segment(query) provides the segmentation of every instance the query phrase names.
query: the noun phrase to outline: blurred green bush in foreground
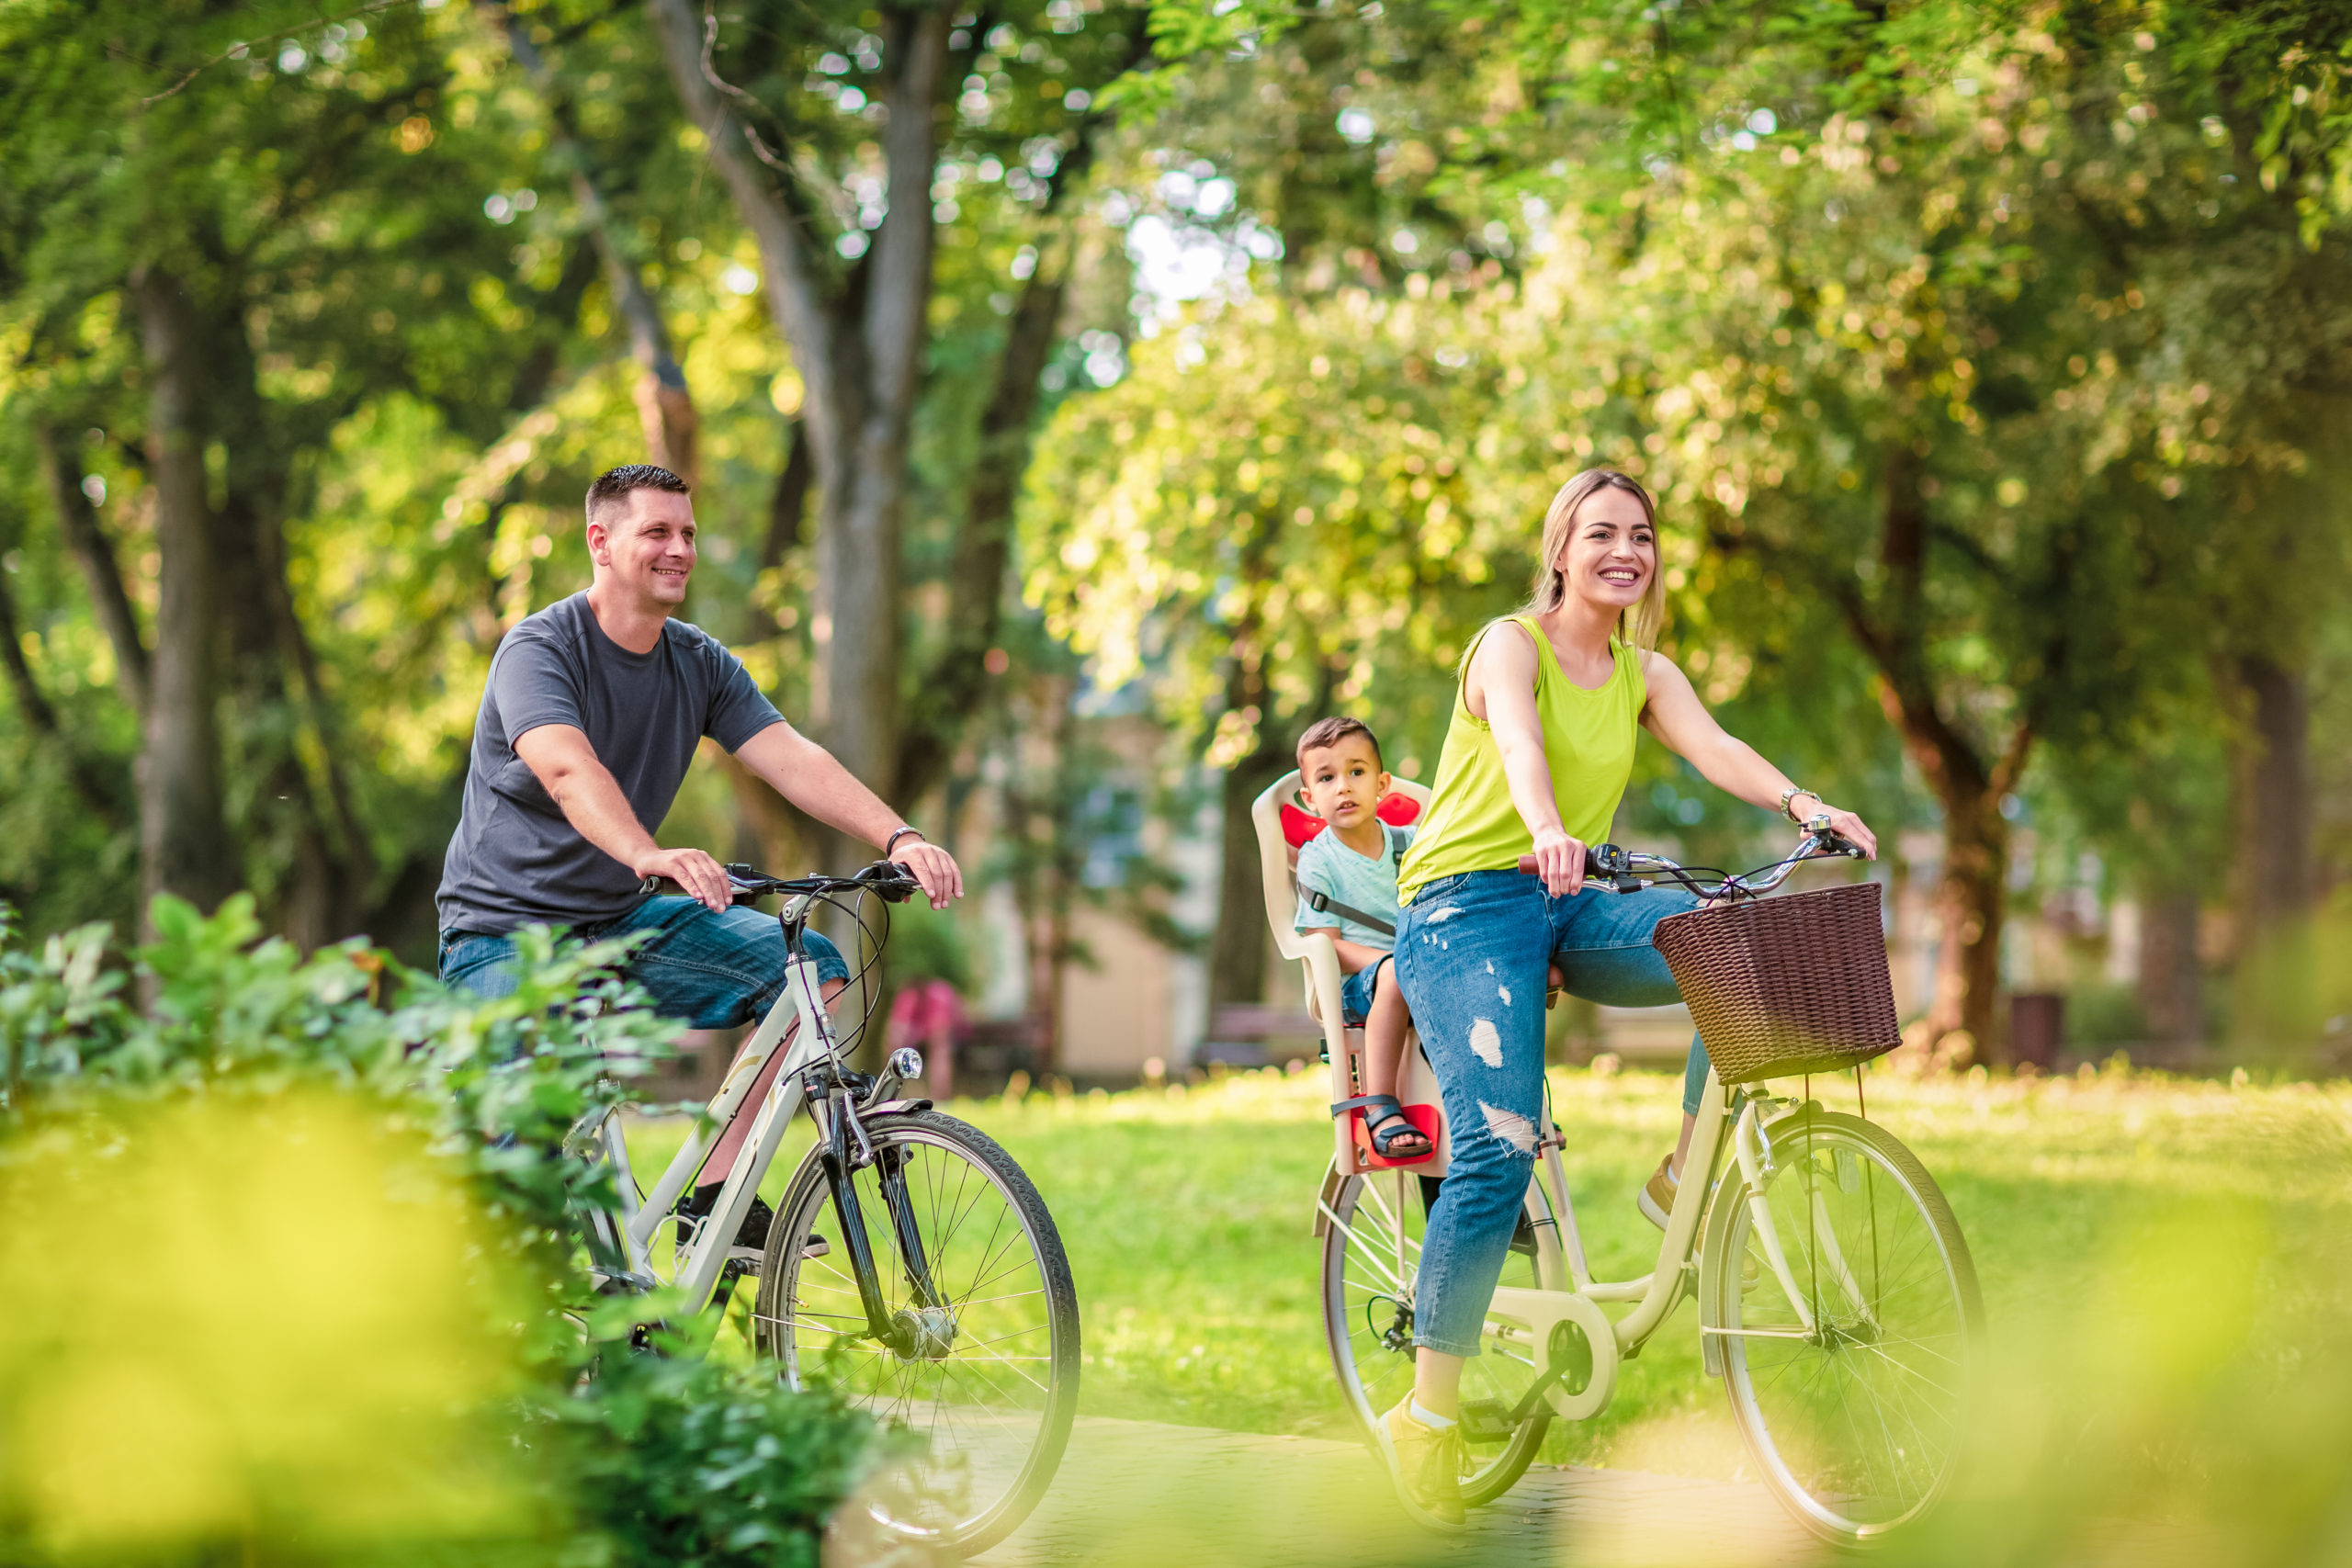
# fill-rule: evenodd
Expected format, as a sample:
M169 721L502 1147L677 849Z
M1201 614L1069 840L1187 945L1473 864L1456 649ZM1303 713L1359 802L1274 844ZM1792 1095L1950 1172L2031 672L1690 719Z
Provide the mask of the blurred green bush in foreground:
M135 955L153 1003L141 1009L104 928L83 928L27 952L0 922L0 1562L40 1564L201 1562L813 1563L819 1530L876 1451L864 1418L736 1366L629 1352L627 1321L598 1313L573 1262L566 1207L605 1199L585 1164L556 1157L566 1130L616 1092L606 1075L651 1064L674 1033L610 975L617 945L562 950L542 934L526 940L518 991L494 1003L446 993L356 942L303 958L284 942L261 942L249 899L237 897L209 919L169 898L156 906L157 942Z

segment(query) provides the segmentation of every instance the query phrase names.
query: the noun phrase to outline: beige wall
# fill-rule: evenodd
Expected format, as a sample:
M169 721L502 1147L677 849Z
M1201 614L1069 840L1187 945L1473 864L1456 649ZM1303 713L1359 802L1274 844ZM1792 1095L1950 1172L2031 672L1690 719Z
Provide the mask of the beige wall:
M1095 966L1070 965L1064 977L1064 1034L1059 1070L1072 1077L1127 1077L1140 1076L1146 1059L1157 1057L1164 1064L1174 1061L1175 955L1127 923L1100 911L1084 910L1075 918L1076 933L1094 956Z

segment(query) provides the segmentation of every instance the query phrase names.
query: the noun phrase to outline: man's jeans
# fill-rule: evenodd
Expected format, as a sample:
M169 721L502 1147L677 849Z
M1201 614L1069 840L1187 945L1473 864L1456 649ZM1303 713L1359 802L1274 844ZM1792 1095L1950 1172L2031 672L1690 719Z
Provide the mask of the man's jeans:
M1544 1098L1544 999L1547 964L1558 963L1569 993L1611 1007L1660 1006L1681 999L1668 967L1650 939L1658 921L1694 908L1698 900L1681 889L1658 887L1624 895L1589 885L1576 897L1553 897L1536 876L1498 869L1438 879L1419 888L1396 932L1396 976L1442 1089L1451 1137L1451 1165L1428 1217L1416 1293L1416 1343L1453 1356L1476 1356L1484 1316L1503 1266L1531 1178ZM1684 1100L1694 1108L1690 1081L1703 1086L1707 1064L1695 1037Z
M781 928L775 916L740 906L718 914L690 897L650 897L622 917L578 927L572 934L592 942L648 929L657 933L631 953L625 972L653 997L659 1012L699 1029L729 1029L762 1017L786 987L786 952ZM438 974L444 982L488 999L511 995L516 986L512 936L448 931L440 938ZM816 964L820 982L848 980L848 967L834 944L812 930L804 935L805 950Z

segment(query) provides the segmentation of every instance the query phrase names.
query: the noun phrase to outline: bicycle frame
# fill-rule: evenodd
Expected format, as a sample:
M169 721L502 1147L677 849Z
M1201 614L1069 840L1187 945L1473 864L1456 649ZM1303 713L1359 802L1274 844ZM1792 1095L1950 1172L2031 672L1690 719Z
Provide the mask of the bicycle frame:
M704 1311L727 1275L728 1252L795 1113L807 1104L823 1146L826 1171L873 1333L887 1337L892 1326L882 1314L874 1260L849 1177L853 1169L874 1159L854 1110L845 1114L846 1089L823 1097L810 1094L810 1071L835 1058L837 1043L813 962L802 950L797 935L815 899L795 895L780 916L789 934L786 987L758 1026L707 1108L707 1121L696 1126L651 1190L639 1200L618 1107L575 1129L566 1146L576 1148L594 1140L615 1174L619 1206L591 1216L590 1243L596 1273L641 1292L662 1288L651 1267L650 1242L713 1145L741 1108L766 1065L788 1036L792 1043L712 1209L680 1256L673 1284L684 1292L688 1314ZM885 1170L883 1180L901 1252L919 1299L930 1303L936 1293L903 1201L903 1178Z
M1743 1091L1737 1102L1710 1069L1698 1111L1691 1149L1706 1153L1703 1169L1694 1161L1679 1184L1653 1270L1638 1278L1616 1282L1593 1279L1585 1255L1555 1138L1546 1118L1541 1172L1571 1277L1566 1291L1498 1285L1487 1315L1523 1336L1543 1359L1537 1386L1560 1418L1585 1419L1604 1407L1612 1394L1617 1363L1634 1358L1673 1314L1686 1290L1696 1295L1702 1226L1718 1237L1728 1228L1723 1215L1709 1216L1720 1181L1728 1178L1726 1152L1749 1186L1750 1216L1777 1282L1811 1332L1805 1296L1791 1272L1761 1191L1770 1143L1758 1118L1763 1107L1776 1102ZM1593 1348L1589 1382L1573 1393L1554 1385L1562 1352L1561 1327L1571 1324ZM1734 1331L1708 1322L1702 1306L1702 1340L1710 1372L1715 1371L1715 1337ZM1613 1321L1600 1308L1600 1303L1634 1303L1632 1311ZM1323 1207L1327 1222L1339 1224L1327 1201Z

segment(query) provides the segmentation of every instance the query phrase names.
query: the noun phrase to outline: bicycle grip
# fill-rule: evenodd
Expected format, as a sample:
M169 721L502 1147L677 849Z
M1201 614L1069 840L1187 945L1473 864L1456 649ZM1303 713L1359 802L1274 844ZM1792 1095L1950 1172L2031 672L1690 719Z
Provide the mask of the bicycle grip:
M1623 852L1613 844L1604 844L1586 847L1585 866L1587 877L1604 878L1613 875L1623 860ZM1516 868L1523 874L1539 874L1538 860L1532 852L1519 857Z

